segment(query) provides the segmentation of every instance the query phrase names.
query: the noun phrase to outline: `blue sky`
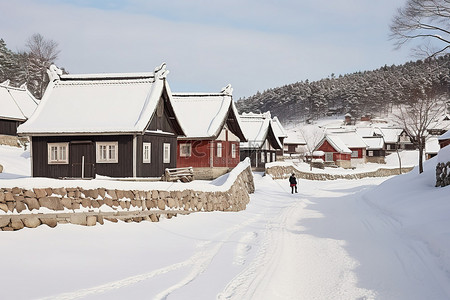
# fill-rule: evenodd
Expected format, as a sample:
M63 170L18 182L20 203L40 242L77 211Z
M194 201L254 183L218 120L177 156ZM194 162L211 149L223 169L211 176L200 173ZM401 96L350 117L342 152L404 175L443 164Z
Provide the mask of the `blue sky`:
M61 52L57 65L65 67L70 73L132 72L150 71L165 61L170 72L168 80L172 90L178 92L189 91L216 92L229 83L233 86L235 99L274 87L308 79L311 81L326 77L333 73L337 75L379 68L384 65L399 64L415 59L407 48L394 50L393 43L388 40L390 21L397 8L402 6L406 0L278 0L235 0L223 1L203 0L189 1L183 0L161 1L130 0L126 1L62 0L0 0L0 36L12 50L22 50L28 37L37 32L59 43Z

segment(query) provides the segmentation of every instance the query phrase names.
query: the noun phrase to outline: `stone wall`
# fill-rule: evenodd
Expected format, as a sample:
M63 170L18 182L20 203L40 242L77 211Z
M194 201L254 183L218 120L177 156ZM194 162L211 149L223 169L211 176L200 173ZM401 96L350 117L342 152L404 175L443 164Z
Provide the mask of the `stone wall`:
M0 231L12 231L21 229L25 227L34 228L43 224L53 227L62 223L68 223L91 226L98 224L103 224L104 220L115 222L119 220L127 222L139 222L145 220L157 222L162 215L169 218L178 214L187 214L202 211L237 211L244 210L249 201L249 193L254 193L254 184L250 165L237 175L230 188L224 191L195 191L190 189L174 191L154 190L143 191L139 190L123 190L98 188L94 189L72 188L36 188L32 189L12 188L0 188Z
M325 180L348 179L359 179L367 177L383 177L396 175L400 174L399 169L387 169L381 168L375 171L369 172L346 174L329 174L321 173L303 172L297 169L293 166L273 166L266 169L266 174L271 175L275 179L284 179L288 178L293 173L295 173L297 178L301 178L309 180ZM406 173L414 169L411 167L409 168L402 168L402 173Z
M438 163L436 167L436 187L444 187L450 185L450 162L446 162L448 163Z

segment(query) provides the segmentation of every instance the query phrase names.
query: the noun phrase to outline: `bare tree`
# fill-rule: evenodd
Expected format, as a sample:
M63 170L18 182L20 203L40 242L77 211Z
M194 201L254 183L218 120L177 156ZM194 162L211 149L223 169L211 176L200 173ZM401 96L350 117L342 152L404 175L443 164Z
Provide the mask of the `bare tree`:
M396 121L401 124L419 151L419 173L423 173L423 156L425 145L425 141L431 124L438 122L440 117L445 113L445 103L443 97L430 92L427 93L422 90L417 90L413 93L415 97L408 104L400 106L397 114L395 114Z
M323 129L315 125L303 125L299 130L300 133L306 144L306 148L309 155L312 156L314 150L317 145L322 139L324 135ZM310 170L312 170L312 164L310 164Z
M58 43L52 40L46 40L40 33L33 34L27 41L26 45L28 56L28 62L29 76L27 83L33 91L36 97L40 99L48 83L48 79L46 70L53 64L58 57L60 50L58 50Z
M408 0L403 8L399 8L390 25L391 37L395 42L398 49L410 40L425 39L429 43L433 41L437 42L438 47L434 48L428 44L423 44L416 49L421 52L425 52L428 57L432 57L447 52L450 47L450 0Z

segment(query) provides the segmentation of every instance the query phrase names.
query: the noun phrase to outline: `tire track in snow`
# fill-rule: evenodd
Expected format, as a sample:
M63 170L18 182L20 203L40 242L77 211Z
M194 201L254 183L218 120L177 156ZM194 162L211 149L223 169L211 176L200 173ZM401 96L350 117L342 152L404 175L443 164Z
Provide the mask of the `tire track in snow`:
M213 259L225 243L230 242L231 236L243 228L257 221L262 216L258 215L215 235L226 235L218 241L210 241L202 242L202 246L205 250L196 251L196 253L184 261L177 263L146 273L129 277L90 288L80 290L42 298L42 300L68 300L79 299L97 294L105 293L110 291L127 287L138 283L147 280L184 268L192 267L191 271L180 281L156 295L153 299L166 299L172 293L192 281L206 270Z

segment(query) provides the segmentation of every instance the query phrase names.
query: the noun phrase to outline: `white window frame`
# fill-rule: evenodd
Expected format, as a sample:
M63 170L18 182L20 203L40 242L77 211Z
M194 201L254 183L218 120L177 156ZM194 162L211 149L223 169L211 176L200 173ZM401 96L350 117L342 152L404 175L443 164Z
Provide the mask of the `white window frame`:
M326 162L330 162L334 161L333 159L334 157L333 152L325 152L325 160Z
M192 146L191 143L183 143L181 144L180 145L180 157L191 157L192 150Z
M143 142L143 163L151 163L151 143L149 142Z
M272 161L275 162L276 160L276 153L272 153Z
M68 164L69 162L69 143L48 143L48 164ZM54 155L52 154L55 153Z
M216 156L218 157L222 157L222 144L223 143L219 142L216 145Z
M170 163L170 145L172 144L168 143L163 143L163 163L168 164L166 163Z
M118 163L118 142L96 142L96 163Z
M236 158L237 150L236 144L232 143L234 144L231 144L231 150L232 150L231 154L232 158Z
M271 158L271 153L269 152L267 152L267 162L270 162Z
M386 147L387 150L391 150L391 145L389 144L387 144Z
M261 152L261 163L265 163L265 153L263 152Z
M358 158L359 156L359 151L355 150L352 150L351 157L352 158Z
M368 155L369 157L373 157L374 155L374 151L368 151Z

